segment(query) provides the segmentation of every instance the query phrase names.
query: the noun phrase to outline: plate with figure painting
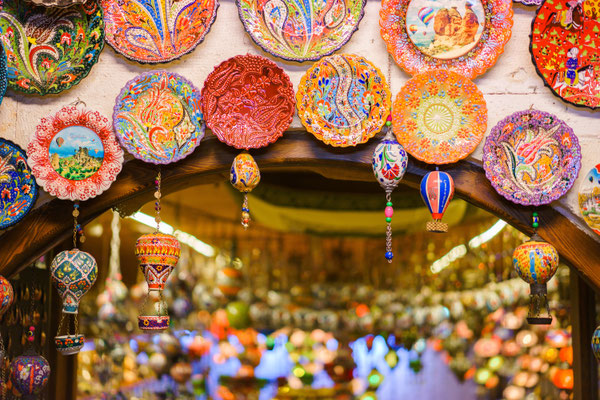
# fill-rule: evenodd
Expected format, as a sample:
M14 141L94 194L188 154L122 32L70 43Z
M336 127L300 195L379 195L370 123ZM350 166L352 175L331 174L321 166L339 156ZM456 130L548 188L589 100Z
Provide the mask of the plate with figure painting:
M600 235L600 164L598 164L588 172L581 184L580 184L578 196L578 200L580 211L587 225L596 233Z
M28 213L33 206L37 198L38 190L36 183L26 159L27 156L24 150L17 145L5 139L0 138L0 229L4 229L17 223Z
M380 15L381 36L387 44L388 50L398 65L410 74L422 73L434 69L447 69L460 74L470 79L482 74L494 64L510 38L511 34L513 12L511 2L504 0L383 0Z
M37 181L48 193L61 199L76 201L83 201L96 196L108 189L122 169L123 153L115 137L109 120L96 111L89 110L80 104L65 106L52 116L42 118L35 131L34 136L28 146L28 162Z
M503 119L493 128L484 145L483 164L487 178L498 193L510 201L527 206L538 206L548 204L560 198L571 188L579 173L581 165L581 149L577 138L570 127L563 121L552 114L533 109L515 113Z

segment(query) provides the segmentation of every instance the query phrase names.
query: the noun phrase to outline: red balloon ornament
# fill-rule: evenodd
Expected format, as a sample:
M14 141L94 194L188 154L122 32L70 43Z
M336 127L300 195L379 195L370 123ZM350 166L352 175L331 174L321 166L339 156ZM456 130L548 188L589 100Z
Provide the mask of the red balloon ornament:
M438 170L427 173L421 181L420 192L423 199L433 217L433 221L427 222L426 229L431 232L444 233L448 231L448 225L441 221L444 214L454 194L454 183L452 177L447 173Z

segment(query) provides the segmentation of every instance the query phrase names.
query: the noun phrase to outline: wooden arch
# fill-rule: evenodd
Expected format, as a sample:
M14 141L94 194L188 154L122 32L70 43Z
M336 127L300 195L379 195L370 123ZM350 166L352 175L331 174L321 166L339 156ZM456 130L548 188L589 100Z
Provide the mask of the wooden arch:
M304 132L288 132L283 139L265 149L251 152L262 170L301 170L315 172L332 179L363 181L374 181L370 158L378 140L374 139L365 145L349 149L335 149L322 144ZM42 192L34 208L19 224L0 235L0 275L11 276L69 236L72 228L71 203L53 198ZM574 215L563 208L551 205L539 208L541 222L539 232L542 237L556 247L562 258L578 270L583 278L596 288L600 289L600 238L590 236L576 225ZM531 214L534 209L513 204L497 194L488 181L480 164L472 161L462 161L443 168L454 177L457 196L500 217L526 234L531 234ZM163 178L163 192L167 194L195 184L227 180L232 159L239 152L219 142L214 136L209 135L194 153L178 163L161 167ZM110 208L127 203L141 205L151 199L156 168L128 156L117 180L106 193L82 204L80 222L86 224ZM411 159L403 184L416 188L425 174L433 167Z

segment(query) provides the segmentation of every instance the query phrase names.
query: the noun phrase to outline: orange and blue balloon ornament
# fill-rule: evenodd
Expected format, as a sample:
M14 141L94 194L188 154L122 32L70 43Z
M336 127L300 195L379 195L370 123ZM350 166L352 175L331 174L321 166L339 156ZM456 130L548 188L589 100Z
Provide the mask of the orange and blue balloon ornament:
M423 178L420 185L420 192L423 199L429 210L432 215L433 221L427 222L426 229L431 232L444 233L448 231L448 225L442 221L443 216L454 194L454 182L451 176L447 173L442 171L437 170L427 173Z
M372 166L375 177L386 193L386 206L384 212L386 224L386 248L385 257L390 264L393 258L392 243L392 230L391 223L394 212L391 197L392 192L396 188L403 177L406 171L408 163L408 156L403 146L398 143L392 132L391 125L392 125L391 116L387 116L386 127L387 131L385 136L375 149L372 158Z

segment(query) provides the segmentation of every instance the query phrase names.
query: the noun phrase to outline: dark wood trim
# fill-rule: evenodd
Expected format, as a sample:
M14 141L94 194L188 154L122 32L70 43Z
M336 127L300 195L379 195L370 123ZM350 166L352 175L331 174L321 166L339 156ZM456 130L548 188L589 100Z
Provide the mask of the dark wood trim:
M574 383L573 394L575 400L598 400L598 377L597 362L591 348L591 343L592 335L596 327L596 308L595 295L594 291L575 271L571 270L570 278L572 335Z
M251 151L262 171L312 171L333 179L360 181L373 181L371 157L378 140L374 139L367 144L348 149L337 149L325 145L304 132L288 132L282 139L265 149ZM0 274L10 276L70 235L72 204L67 201L57 200L42 192L32 212L16 226L0 235ZM592 237L578 227L575 215L558 206L551 205L538 208L541 220L540 235L555 246L563 258L576 268L582 276L596 288L600 288L600 268L597 268L600 257L600 237ZM533 208L516 205L504 199L490 185L479 162L467 160L441 168L453 175L457 196L496 215L527 234L531 234L531 215ZM210 134L194 153L180 162L162 167L163 179L163 192L167 194L192 185L227 180L231 163L238 151L227 147ZM151 199L153 183L157 168L127 156L123 170L117 180L107 192L82 204L80 220L84 224L89 222L111 207L126 202L141 204ZM411 159L402 184L417 188L422 177L435 167Z

